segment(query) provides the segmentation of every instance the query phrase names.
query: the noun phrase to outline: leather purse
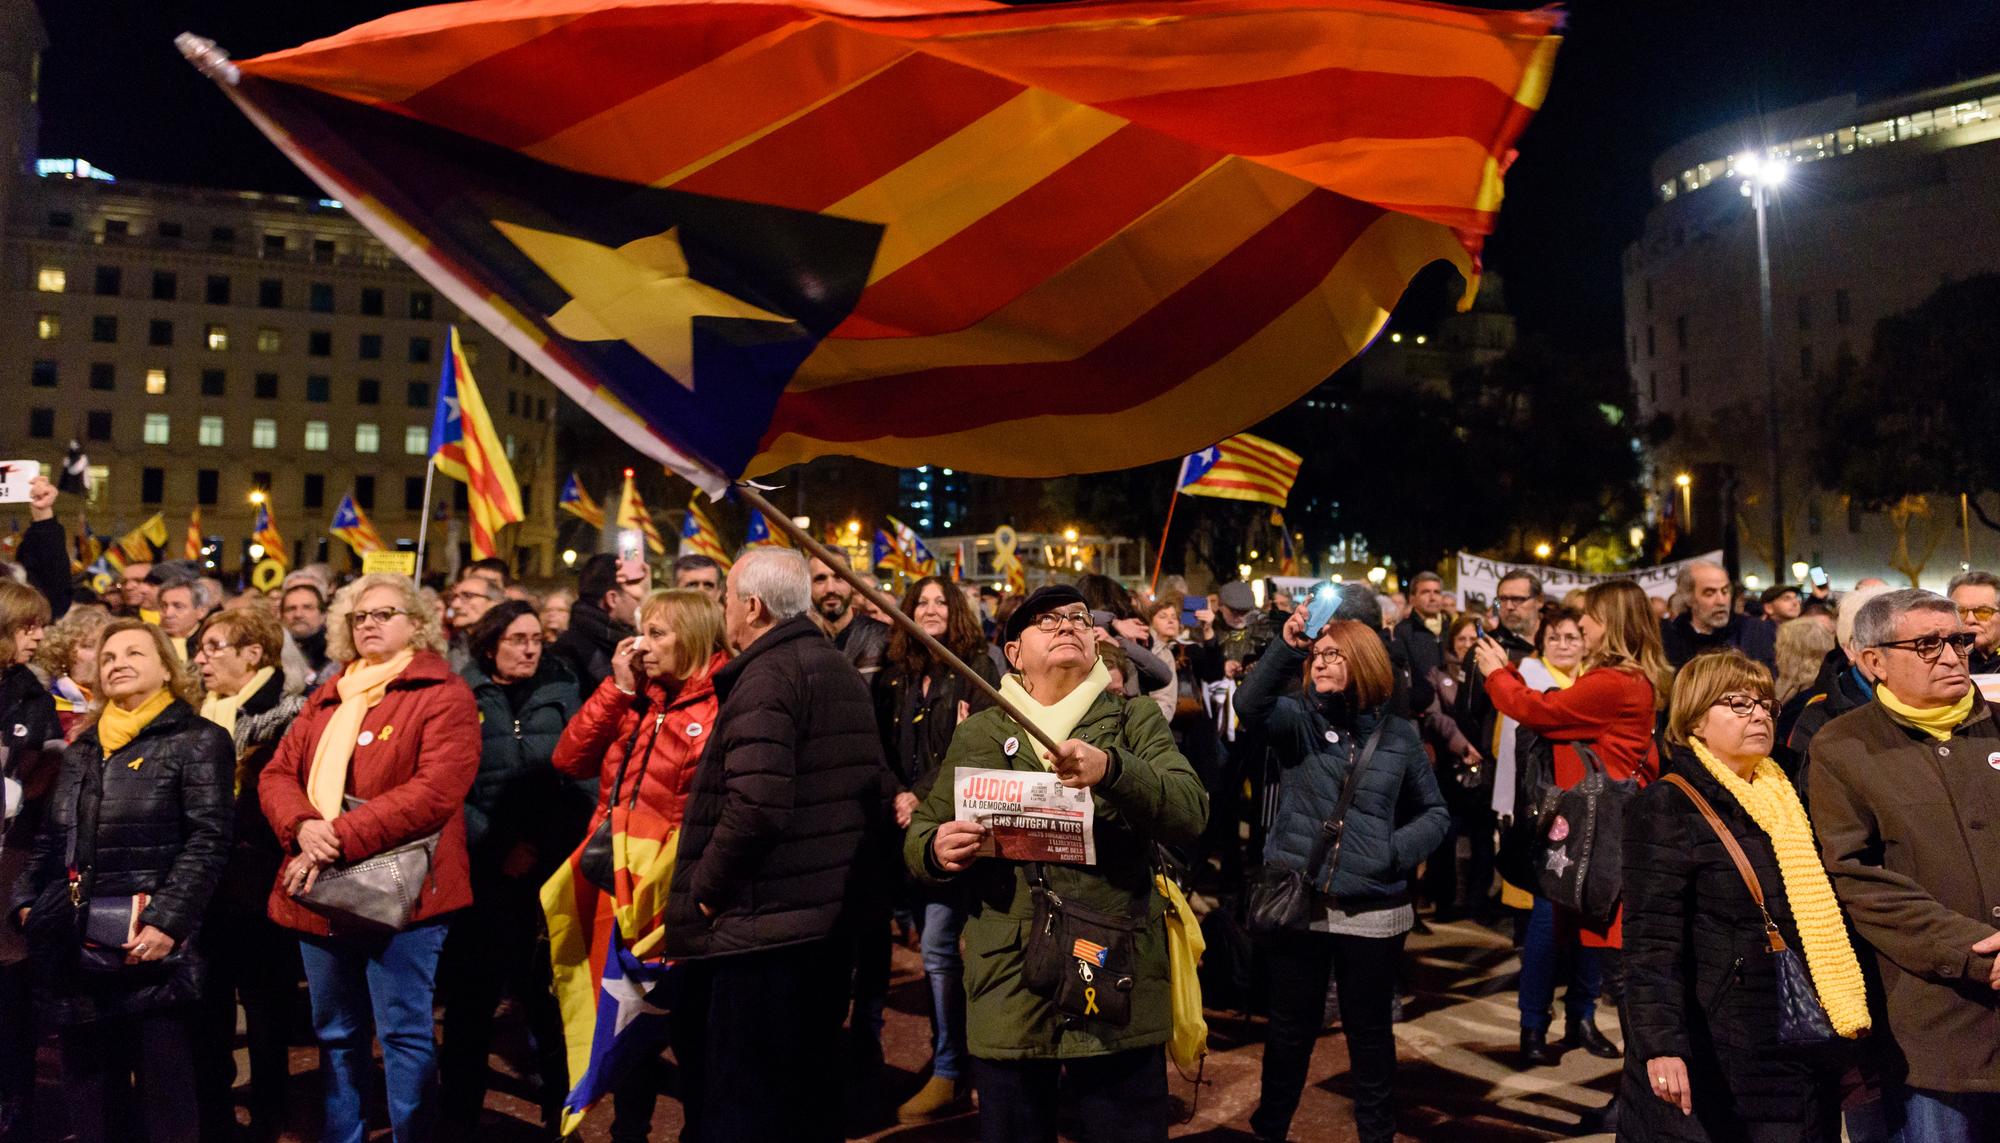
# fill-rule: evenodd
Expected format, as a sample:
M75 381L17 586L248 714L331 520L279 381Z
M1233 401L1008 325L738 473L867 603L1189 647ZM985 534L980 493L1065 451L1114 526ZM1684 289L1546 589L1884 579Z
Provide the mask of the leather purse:
M1622 897L1622 840L1626 810L1638 791L1635 779L1611 779L1594 750L1579 741L1571 744L1587 771L1581 781L1566 789L1550 790L1535 811L1537 847L1534 869L1538 894L1557 906L1573 911L1596 926L1608 925L1617 914Z
M362 860L323 869L311 889L293 896L299 904L327 918L336 930L371 932L399 932L410 924L429 876L441 830ZM365 803L351 796L344 799L345 808L351 810Z
M1337 870L1344 823L1358 788L1360 776L1366 769L1381 738L1388 719L1379 721L1360 751L1347 776L1334 814L1323 822L1303 870L1267 863L1261 868L1251 892L1246 926L1253 932L1266 933L1299 927L1309 922L1314 899L1314 884L1323 865L1330 861Z
M1033 920L1024 945L1021 981L1025 988L1052 1001L1058 1010L1070 1016L1124 1028L1131 1020L1131 993L1136 983L1136 940L1148 921L1144 905L1130 917L1112 914L1064 900L1048 886L1041 863L1030 862L1025 870L1034 906Z
M1769 951L1774 958L1779 1004L1777 1040L1780 1044L1798 1047L1816 1046L1839 1039L1817 995L1808 969L1798 951L1790 949L1768 911L1760 881L1739 843L1707 800L1677 773L1662 778L1677 787L1690 799L1723 844L1761 914Z

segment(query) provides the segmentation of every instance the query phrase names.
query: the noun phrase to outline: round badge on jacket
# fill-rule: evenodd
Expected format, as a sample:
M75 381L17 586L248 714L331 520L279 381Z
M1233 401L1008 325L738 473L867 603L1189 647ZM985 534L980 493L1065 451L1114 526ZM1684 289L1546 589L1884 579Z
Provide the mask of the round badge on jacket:
M701 724L697 722L691 722L687 728L687 733L690 738L699 737L703 732L703 728Z
M1004 756L1011 757L1016 755L1019 749L1019 741L1017 737L1010 736L1004 742L1002 747Z
M1987 760L1990 767L2000 771L2000 750L1990 754ZM17 733L21 732L17 727Z
M1547 836L1551 842L1561 842L1569 836L1570 828L1566 818L1557 815L1549 829Z
M1325 741L1331 744L1337 744L1339 740L1338 732L1332 729L1328 729L1324 735Z
M356 742L358 746L366 746L371 744L374 740L375 736L373 732L364 730L357 737Z

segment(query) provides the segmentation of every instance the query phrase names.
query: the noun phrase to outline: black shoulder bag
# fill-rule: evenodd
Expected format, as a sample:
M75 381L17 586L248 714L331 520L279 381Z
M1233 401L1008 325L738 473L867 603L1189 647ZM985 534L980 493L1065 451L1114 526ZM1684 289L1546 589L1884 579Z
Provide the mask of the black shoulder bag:
M1032 925L1024 945L1022 983L1028 990L1053 1001L1062 1013L1120 1027L1129 1025L1136 967L1136 939L1149 920L1144 903L1130 915L1111 914L1062 899L1048 884L1041 862L1030 862L1024 867L1034 906Z
M1622 896L1622 840L1626 810L1638 791L1637 779L1611 780L1594 750L1581 743L1571 743L1587 770L1581 782L1554 793L1535 809L1538 844L1536 871L1538 895L1578 914L1597 927L1607 924L1616 916Z
M1337 869L1345 820L1358 789L1359 781L1379 743L1389 718L1384 714L1359 751L1346 779L1334 814L1323 821L1303 871L1271 863L1263 864L1251 893L1246 924L1252 932L1265 933L1298 927L1308 922L1313 905L1314 885L1322 865L1330 861Z

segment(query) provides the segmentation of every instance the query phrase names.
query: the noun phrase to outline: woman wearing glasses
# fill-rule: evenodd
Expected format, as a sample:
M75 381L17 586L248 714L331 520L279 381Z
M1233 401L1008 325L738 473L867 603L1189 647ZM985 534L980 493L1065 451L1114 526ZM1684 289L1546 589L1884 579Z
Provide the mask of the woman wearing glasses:
M1781 994L1771 931L1803 959L1815 998L1838 1036L1855 1039L1870 1028L1865 981L1800 798L1772 759L1774 693L1767 669L1735 650L1699 655L1682 668L1673 690L1666 737L1673 748L1664 780L1641 792L1628 813L1624 854L1625 1030L1630 1048L1621 1088L1620 1139L1785 1141L1789 1143L1831 1143L1839 1139L1838 1078L1846 1053L1789 1049L1778 1042ZM1754 893L1728 843L1738 848L1757 885Z
M440 1063L445 1119L455 1135L471 1138L484 1102L495 1011L509 986L526 1011L536 1051L543 1126L554 1129L566 1091L561 1018L549 989L549 961L537 942L544 925L537 889L582 837L594 797L556 772L551 759L566 724L582 703L570 670L545 650L545 632L531 602L508 600L494 605L468 630L466 646L471 661L460 671L478 703L483 742L478 771L464 807L473 896L479 907L456 915L445 950L442 994L446 1011Z
M479 766L481 739L478 709L470 688L448 668L437 611L404 576L379 574L363 576L337 593L328 617L329 653L344 665L340 674L313 694L262 777L259 795L266 816L288 856L269 901L271 918L298 933L327 1077L325 1141L360 1143L365 1131L361 1090L370 1061L370 1018L383 1050L390 1118L396 1143L432 1139L437 1109L437 1068L432 1012L434 980L449 913L473 903L462 806ZM355 862L437 834L424 882L406 926L389 934L338 927L296 898L312 889L325 869Z
M1275 820L1265 842L1264 863L1303 873L1313 889L1313 906L1296 927L1272 934L1266 949L1271 982L1270 1029L1264 1055L1260 1103L1249 1122L1258 1139L1285 1139L1301 1096L1315 1042L1322 1029L1329 973L1336 981L1343 1030L1350 1053L1356 1127L1364 1143L1394 1139L1393 1080L1396 1054L1392 1016L1402 947L1415 919L1408 880L1444 839L1451 820L1415 724L1389 712L1395 677L1383 639L1366 623L1334 619L1313 640L1305 637L1307 606L1300 606L1252 670L1233 701L1245 724L1262 726L1280 766ZM1328 824L1338 829L1338 848L1319 844ZM1279 697L1293 678L1302 682L1301 692Z

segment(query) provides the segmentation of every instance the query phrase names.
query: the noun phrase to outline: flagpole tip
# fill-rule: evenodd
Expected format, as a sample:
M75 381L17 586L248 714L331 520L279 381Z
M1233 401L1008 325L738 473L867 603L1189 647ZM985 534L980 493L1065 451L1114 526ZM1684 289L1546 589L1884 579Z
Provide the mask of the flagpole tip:
M228 52L211 40L186 31L175 37L175 44L183 56L204 75L219 82L232 86L236 85L240 76L240 70L230 59Z

